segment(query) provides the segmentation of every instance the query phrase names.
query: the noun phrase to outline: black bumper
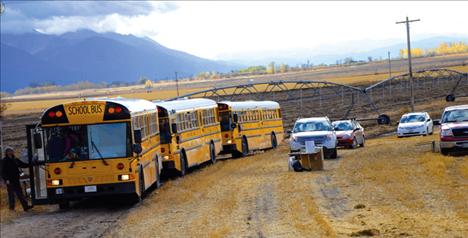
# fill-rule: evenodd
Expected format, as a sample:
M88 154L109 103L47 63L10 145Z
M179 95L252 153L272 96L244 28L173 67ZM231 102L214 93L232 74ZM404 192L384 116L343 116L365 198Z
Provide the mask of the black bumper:
M227 154L237 151L236 144L232 144L228 145L223 145L222 152L221 150L220 154Z
M167 160L169 161L164 161L162 162L163 168L164 169L175 169L175 162L172 160Z
M85 198L104 196L115 195L119 195L136 194L135 182L127 182L123 183L104 184L96 185L97 188L96 192L84 192L84 186L64 187L48 188L47 190L48 198L51 203L58 203L59 201L68 200L68 201L75 200L79 200ZM57 188L61 188L64 192L61 194L56 194Z

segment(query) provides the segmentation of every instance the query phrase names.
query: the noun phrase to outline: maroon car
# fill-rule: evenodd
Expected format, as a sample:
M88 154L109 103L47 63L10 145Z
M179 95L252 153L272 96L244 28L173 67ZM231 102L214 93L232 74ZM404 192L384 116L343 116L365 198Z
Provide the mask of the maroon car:
M332 123L337 137L338 142L338 146L341 146L354 149L359 146L364 147L365 141L365 137L364 128L355 120L342 120L338 121L335 121Z

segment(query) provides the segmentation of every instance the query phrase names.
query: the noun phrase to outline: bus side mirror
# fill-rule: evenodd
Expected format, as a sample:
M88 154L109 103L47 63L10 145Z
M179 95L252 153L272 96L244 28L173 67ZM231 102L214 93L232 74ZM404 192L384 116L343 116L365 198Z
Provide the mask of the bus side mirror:
M237 114L233 114L233 120L236 124L238 121L238 115Z
M140 155L142 153L142 149L141 144L133 144L132 149L132 151L138 155Z
M437 126L441 125L440 120L433 120L433 125L437 125Z
M135 130L134 131L134 142L137 144L141 144L142 140L142 137L141 130L139 129Z
M173 134L177 134L178 133L177 128L177 124L176 123L172 123L171 126L171 131Z
M40 133L34 133L33 138L34 146L37 150L38 149L42 148L42 137Z

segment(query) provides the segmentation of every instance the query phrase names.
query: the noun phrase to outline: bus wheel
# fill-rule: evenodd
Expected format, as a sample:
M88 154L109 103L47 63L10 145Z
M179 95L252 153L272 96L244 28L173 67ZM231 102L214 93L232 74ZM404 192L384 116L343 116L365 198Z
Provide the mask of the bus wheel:
M69 209L70 205L69 201L65 200L61 201L60 201L58 205L59 205L59 209L63 210L65 209Z
M180 154L180 164L181 166L180 171L179 173L181 177L186 175L187 165L186 160L187 162L185 153L181 151Z
M247 140L244 136L242 139L242 156L247 156L249 153L248 141Z
M159 157L157 157L156 162L156 188L159 188L161 185L161 178L160 174L159 161Z
M145 190L144 179L143 169L140 165L139 179L139 183L140 193L139 198L140 196L140 201L143 197L143 195Z
M215 149L213 143L210 143L210 160L213 165L216 161L216 156Z
M271 142L272 148L276 148L278 144L277 143L277 139L275 134L273 132L271 135Z

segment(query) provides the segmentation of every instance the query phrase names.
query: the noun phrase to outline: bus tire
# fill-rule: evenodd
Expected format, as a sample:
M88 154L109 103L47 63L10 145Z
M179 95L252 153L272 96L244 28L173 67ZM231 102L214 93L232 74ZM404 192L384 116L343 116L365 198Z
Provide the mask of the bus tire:
M155 160L156 168L155 166L156 170L156 188L159 188L161 185L161 178L159 164L159 156L156 156L156 162Z
M213 164L217 163L216 162L216 154L213 142L211 142L210 145L210 162Z
M185 151L181 151L180 154L180 161L181 169L180 167L179 175L182 177L186 175L187 167L187 161L185 153Z
M144 177L143 168L144 167L140 166L139 171L139 188L140 192L139 199L140 201L143 197L143 195L145 190Z
M275 147L276 149L278 145L276 136L274 132L272 132L271 135L271 143L273 150Z
M248 142L245 136L244 138L243 136L242 141L242 152L241 152L243 157L247 156L249 153L249 147Z
M59 209L62 210L68 209L70 208L70 204L68 200L61 200L63 201L59 201L58 206L59 204Z

